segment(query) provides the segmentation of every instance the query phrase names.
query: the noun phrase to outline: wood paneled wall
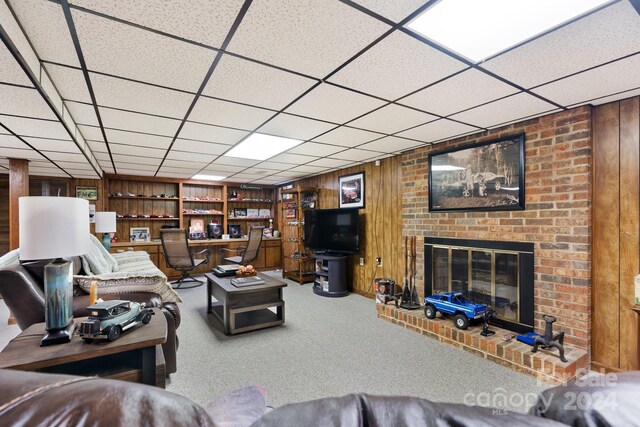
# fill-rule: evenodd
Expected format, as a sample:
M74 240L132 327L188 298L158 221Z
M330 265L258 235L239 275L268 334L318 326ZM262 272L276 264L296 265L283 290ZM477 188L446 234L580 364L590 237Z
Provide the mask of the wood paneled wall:
M634 277L640 273L640 204L640 98L636 97L593 108L593 208L592 213L593 235L592 290L592 360L595 368L602 367L613 370L636 370L640 368L638 364L637 315L630 309L634 302Z
M9 174L0 174L0 257L9 251Z
M338 181L340 176L361 172L365 172L365 208L360 211L360 253L352 256L350 261L351 291L373 297L373 278L389 277L401 284L403 279L402 254L402 220L401 187L402 176L401 167L401 155L381 160L380 166L370 163L305 179L295 183L304 186L311 186L319 189L318 204L319 209L338 208ZM376 268L376 259L379 255L382 259L382 268ZM360 258L364 258L364 265L359 265Z

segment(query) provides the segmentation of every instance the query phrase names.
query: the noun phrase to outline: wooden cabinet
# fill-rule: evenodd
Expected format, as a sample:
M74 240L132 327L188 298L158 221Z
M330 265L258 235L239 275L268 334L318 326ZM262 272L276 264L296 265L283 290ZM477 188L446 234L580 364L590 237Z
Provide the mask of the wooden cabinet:
M242 235L247 235L251 226L262 226L269 227L274 215L274 200L275 190L272 188L250 188L239 186L229 186L227 189L227 223L224 228L226 233L232 234L229 230L229 225L239 227Z
M226 185L213 185L184 183L181 186L181 197L182 227L188 230L194 219L202 219L204 226L204 232L207 232L207 225L210 223L216 223L222 225L224 230L226 230L225 218L226 206Z
M304 250L304 210L317 208L317 188L299 187L281 190L282 204L281 228L282 232L282 260L283 278L288 278L301 284L314 281L314 268L313 257Z

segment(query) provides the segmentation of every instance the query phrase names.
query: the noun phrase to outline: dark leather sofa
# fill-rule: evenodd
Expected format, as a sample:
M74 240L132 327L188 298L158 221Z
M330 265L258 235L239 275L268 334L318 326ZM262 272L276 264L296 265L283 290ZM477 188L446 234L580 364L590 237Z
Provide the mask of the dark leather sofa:
M45 322L44 287L44 266L48 264L49 260L23 262L18 265L0 270L0 293L3 297L8 307L13 314L19 326L23 330L35 323ZM176 303L163 303L159 296L153 293L132 292L124 294L101 294L100 297L106 300L121 299L144 303L149 307L159 307L164 314L168 325L167 341L163 346L167 375L176 372L177 368L176 354L178 346L176 331L180 324L180 311ZM78 287L74 285L73 310L74 318L88 315L86 308L89 304L89 295ZM82 274L80 257L74 257L74 274Z
M614 384L579 385L575 384L551 388L542 393L529 415L512 413L493 408L474 407L458 404L436 403L414 397L389 397L360 394L291 404L269 411L266 405L266 393L259 386L248 387L217 399L203 407L185 397L150 386L96 378L0 370L0 425L136 426L140 425L265 427L298 426L421 426L456 427L473 426L500 427L534 426L538 427L569 426L577 427L640 426L640 372L618 374Z

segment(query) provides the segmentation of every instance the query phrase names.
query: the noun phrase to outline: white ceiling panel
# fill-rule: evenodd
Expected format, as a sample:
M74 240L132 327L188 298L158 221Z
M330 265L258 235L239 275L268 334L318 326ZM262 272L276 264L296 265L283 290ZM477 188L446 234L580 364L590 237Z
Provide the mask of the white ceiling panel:
M237 166L241 166L248 167L253 166L260 162L256 160L246 159L225 156L221 156L211 165L220 165Z
M46 160L43 156L36 151L32 150L28 146L24 145L23 148L10 148L6 147L0 148L0 156L8 158L12 158L27 159L31 160L32 159Z
M322 158L315 161L309 163L307 166L314 166L330 168L339 168L343 167L351 162L347 160L343 160L332 158Z
M87 141L87 142L94 141L104 142L103 140L103 136L99 127L95 126L82 125L78 125L79 130Z
M6 114L55 120L56 117L51 109L44 100L37 90L7 85L0 85L0 114Z
M290 73L228 55L224 55L217 66L213 75L204 90L203 94L258 106L279 110L283 108L313 85L317 81Z
M106 134L109 142L114 143L143 146L147 147L167 149L172 141L172 137L152 135L141 133L131 132L109 129L105 129Z
M204 2L200 0L184 0L177 2L169 2L161 0L147 0L143 1L129 0L115 2L106 2L102 0L73 0L69 3L90 9L131 22L215 47L220 47L232 25L242 5L242 1L210 0Z
M406 34L396 31L381 41L331 77L329 81L390 100L394 100L427 85L468 67L463 63L450 57Z
M640 16L631 5L629 1L622 1L560 29L486 62L481 66L509 80L528 88L577 72L632 53L640 51Z
M286 114L280 114L259 129L258 132L273 135L302 140L308 140L329 130L336 126L333 124Z
M201 168L193 167L194 168L188 167L175 167L167 166L163 165L160 171L160 173L164 173L171 172L180 176L186 175L191 176L197 173L200 169Z
M228 181L232 181L236 180L242 182L244 182L262 178L264 178L264 175L259 174L243 173L236 174L224 180Z
M155 172L156 171L150 171L142 170L134 168L118 168L118 174L131 175L150 176L154 176ZM175 177L175 175L171 174L167 174L167 175L162 176L160 175L156 175L159 177Z
M91 98L89 94L84 76L81 70L47 63L44 67L46 71L50 76L53 82L63 99L67 99L82 102L91 103Z
M425 145L416 141L390 136L359 146L357 148L387 153L396 153L408 150L417 147L422 147Z
M384 101L326 84L321 84L290 107L285 112L316 118L336 123L344 123L385 104Z
M268 185L278 184L277 183L281 182L280 179L270 179L270 176L269 178L259 179L250 182L257 184Z
M252 4L232 40L227 50L272 64L320 78L325 76L389 29L390 27L350 7L338 2L320 2L313 0L256 0Z
M89 71L98 71L166 86L195 92L201 84L215 56L214 51L186 43L114 21L76 10L72 10L72 14Z
M4 44L0 44L0 81L8 83L29 86L33 86L31 82L27 76L14 58Z
M163 167L170 167L186 169L195 169L199 170L205 167L212 159L210 158L205 159L202 155L197 161L191 160L174 160L166 159L163 164Z
M41 138L24 137L25 140L34 147L39 150L54 151L72 151L77 149L76 145L72 141Z
M106 76L91 72L90 77L98 105L171 117L179 119L183 119L195 95L173 90L161 88L154 86Z
M29 147L16 137L12 135L8 134L2 134L0 137L0 147L7 148L15 148L26 149Z
M600 97L634 88L640 87L640 53L632 57L619 61L545 85L532 91L562 105L575 105Z
M159 164L155 165L139 164L134 163L116 162L116 167L119 173L123 173L122 170L125 169L130 169L142 171L155 172L158 168Z
M189 152L177 151L173 148L169 153L167 157L167 161L172 160L176 160L194 162L203 162L208 163L212 161L218 155L214 154L207 154L200 152Z
M204 169L205 172L216 175L226 175L239 172L245 169L247 166L237 166L217 164L215 163L208 166Z
M284 153L273 157L268 160L269 161L284 163L299 165L304 164L317 159L317 156L308 156L296 154Z
M5 116L0 115L0 122L17 134L21 136L30 136L50 138L61 139L70 139L69 133L65 129L59 121L54 121Z
M518 92L516 88L500 81L480 71L469 69L438 84L422 90L399 101L399 103L407 105L444 116L452 114Z
M161 158L144 157L138 156L133 156L122 154L113 154L113 158L116 165L125 164L129 164L129 166L124 166L130 168L135 167L131 165L138 165L153 166L157 169L163 159Z
M281 171L274 175L273 176L283 177L287 178L297 178L301 177L305 174L304 173L290 170L285 170L287 171Z
M103 142L97 141L87 140L87 143L92 153L107 153L108 151L106 144Z
M270 175L274 173L274 171L269 169L263 168L262 165L257 165L256 167L252 167L247 169L242 172L244 173L251 174L261 176L265 176Z
M366 150L354 149L349 149L342 152L333 155L332 158L343 160L352 161L363 161L371 158L375 156L381 154L376 152Z
M71 154L73 153L59 152L53 152L43 151L42 153L51 159L57 162L74 163L80 163L84 166L86 166L92 169L90 165L86 159L83 154L79 153Z
M405 0L399 1L377 0L354 0L354 3L359 4L372 11L397 23L401 21L427 2L427 0Z
M430 142L449 137L453 137L461 134L478 131L479 133L480 129L445 119L442 119L437 121L426 124L407 131L401 132L398 136L415 139L426 142Z
M58 112L61 112L63 108L63 104L62 99L59 94L52 81L46 73L42 72L40 76L40 84L44 92L51 103Z
M53 2L38 0L8 0L23 27L27 36L41 59L72 65L79 66L76 53L62 9L61 5Z
M221 154L228 150L231 147L229 145L212 143L195 141L180 139L176 139L172 148L172 151L196 152L204 154L217 155Z
M474 125L487 128L499 124L516 121L523 118L557 109L554 105L548 103L526 93L521 93L451 116L451 118Z
M607 103L640 95L640 88L609 96L602 97L592 101L591 104L596 105L601 105Z
M275 173L276 171L287 170L291 169L292 165L293 164L273 161L270 159L268 160L263 162L256 166L263 169L267 169L273 171L270 173Z
M150 148L144 147L138 147L126 145L114 144L109 145L112 153L126 155L131 156L135 156L157 158L163 158L166 151L164 150Z
M438 117L394 104L390 104L349 123L349 125L370 130L391 134L401 131L414 126L439 119Z
M71 115L74 122L78 125L82 125L99 126L99 122L95 113L95 110L92 104L86 104L69 101L65 101L65 105Z
M384 134L382 134L342 126L334 130L314 139L315 141L346 147L353 147L361 144L381 137Z
M294 172L301 172L306 174L309 173L319 173L325 171L327 171L327 168L323 167L306 165L302 165L289 169Z
M100 113L104 127L115 129L149 133L173 137L175 134L180 124L180 120L151 116L139 113L135 113L116 110L105 107L99 107Z
M214 125L230 127L252 131L274 115L274 111L251 107L235 103L203 97L200 96L195 106L189 117L189 121L193 121L206 123Z
M246 136L249 132L203 124L188 122L186 122L183 127L179 135L180 138L184 138L216 143L232 145L236 143Z
M337 152L344 150L344 147L332 145L310 142L306 142L291 149L286 152L289 153L316 156L320 157L324 156L328 156Z

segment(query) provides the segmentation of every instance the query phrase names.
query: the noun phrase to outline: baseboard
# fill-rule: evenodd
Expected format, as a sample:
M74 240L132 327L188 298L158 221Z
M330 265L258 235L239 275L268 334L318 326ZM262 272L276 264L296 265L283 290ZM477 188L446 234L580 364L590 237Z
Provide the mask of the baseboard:
M619 373L624 371L619 368L607 365L594 361L592 361L591 364L591 370L594 371L604 373Z

